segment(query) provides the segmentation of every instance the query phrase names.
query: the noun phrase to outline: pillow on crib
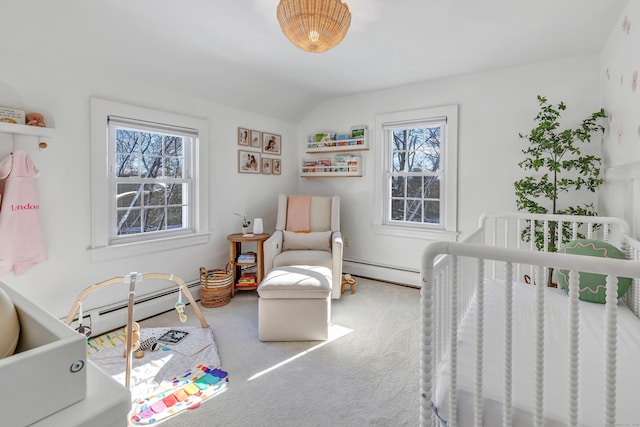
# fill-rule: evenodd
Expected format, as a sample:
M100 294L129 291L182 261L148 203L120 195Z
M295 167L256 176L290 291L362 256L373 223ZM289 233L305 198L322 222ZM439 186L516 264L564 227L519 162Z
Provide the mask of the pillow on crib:
M601 241L589 239L578 239L569 242L559 249L560 253L583 255L619 259L626 259L624 253L609 243ZM606 291L606 275L593 273L579 272L579 299L585 301L599 303L605 303ZM557 277L558 284L568 293L569 274L569 270L559 269ZM627 291L631 282L630 278L622 277L618 277L618 298L621 298Z

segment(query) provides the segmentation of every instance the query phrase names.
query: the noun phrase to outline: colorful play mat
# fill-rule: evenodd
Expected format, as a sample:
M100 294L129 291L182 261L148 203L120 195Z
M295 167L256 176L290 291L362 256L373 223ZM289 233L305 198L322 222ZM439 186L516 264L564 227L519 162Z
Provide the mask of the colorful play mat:
M173 387L154 395L145 398L138 401L131 414L130 420L131 424L150 424L159 422L184 410L198 408L203 401L221 392L225 387L228 381L227 373L218 368L210 368L204 365L200 365L195 368L186 372L183 376L173 378Z
M188 332L187 337L175 344L159 343L156 351L146 350L143 357L132 359L131 383L132 409L129 415L129 423L133 425L154 424L180 413L186 409L195 409L204 401L225 390L228 380L227 372L220 368L220 361L212 330L208 328L186 327L149 328L141 329L141 342L148 339L161 337L170 330L178 330ZM123 353L125 340L124 329L89 339L87 343L87 357L100 368L119 382L125 386L125 358Z

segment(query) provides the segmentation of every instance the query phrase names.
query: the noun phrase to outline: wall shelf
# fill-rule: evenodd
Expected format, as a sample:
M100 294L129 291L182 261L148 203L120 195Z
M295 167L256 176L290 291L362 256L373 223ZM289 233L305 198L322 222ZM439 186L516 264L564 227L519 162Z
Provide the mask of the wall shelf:
M37 136L42 139L49 138L54 138L56 134L56 130L52 128L15 124L0 122L0 133L10 133L18 135L24 135Z
M365 138L357 138L353 139L334 140L315 142L307 142L307 153L332 152L357 151L368 150L367 142Z
M362 157L350 154L352 152L368 150L367 131L366 126L354 126L350 133L339 134L329 133L320 133L310 135L306 144L306 153L316 155L301 160L299 173L301 177L313 178L318 177L361 177L363 172ZM343 153L330 156L319 156L323 153Z
M15 135L24 135L38 137L38 145L41 150L47 148L47 144L46 140L54 138L56 134L56 130L53 128L35 126L31 126L16 124L0 122L0 133L7 133Z
M360 156L344 155L337 155L332 157L327 156L302 159L300 167L300 176L308 178L327 177L362 177L362 159Z
M344 152L368 150L367 130L365 126L357 126L352 129L351 134L345 134L323 133L310 135L306 147L306 153L333 152Z

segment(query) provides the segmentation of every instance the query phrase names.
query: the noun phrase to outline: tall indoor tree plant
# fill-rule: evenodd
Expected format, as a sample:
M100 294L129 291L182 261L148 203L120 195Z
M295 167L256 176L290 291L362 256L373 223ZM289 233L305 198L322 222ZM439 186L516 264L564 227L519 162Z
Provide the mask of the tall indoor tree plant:
M589 143L594 133L605 129L601 122L606 116L604 109L595 112L582 121L580 125L574 129L561 130L559 121L562 111L566 110L566 105L562 102L553 107L545 97L538 95L540 110L534 120L537 124L528 135L519 134L520 138L528 140L529 146L521 151L527 157L517 164L530 174L515 182L516 203L518 210L534 213L570 214L595 216L597 213L592 203L569 205L561 196L568 193L585 189L594 192L604 181L601 172L601 157L581 153L585 143ZM557 251L556 238L556 223L549 223L548 250L553 252ZM536 245L540 249L545 241L541 224L536 224ZM529 242L530 234L525 231L523 238Z

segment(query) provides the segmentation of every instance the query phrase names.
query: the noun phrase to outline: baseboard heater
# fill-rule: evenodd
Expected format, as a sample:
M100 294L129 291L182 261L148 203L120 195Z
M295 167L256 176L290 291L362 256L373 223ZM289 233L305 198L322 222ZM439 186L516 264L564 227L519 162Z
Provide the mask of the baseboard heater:
M82 321L83 326L90 327L92 336L99 335L122 327L126 325L127 317L127 300L123 300L109 305L91 309L83 312ZM137 321L152 317L175 308L175 304L178 300L178 291L177 287L173 287L139 296L135 300L135 320ZM188 289L196 301L200 299L200 282L196 281L187 284ZM79 324L77 317L71 324L71 328L77 328ZM182 301L188 305L189 303L186 297L182 296Z
M343 272L353 274L353 275L412 287L420 287L420 274L419 270L396 266L373 263L361 260L351 259L344 258L343 261Z

